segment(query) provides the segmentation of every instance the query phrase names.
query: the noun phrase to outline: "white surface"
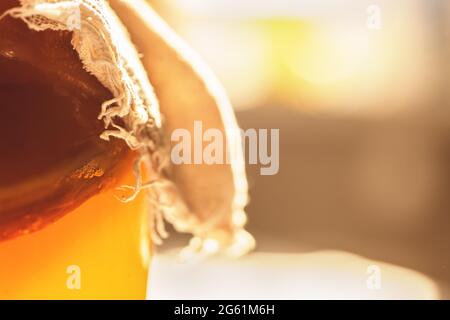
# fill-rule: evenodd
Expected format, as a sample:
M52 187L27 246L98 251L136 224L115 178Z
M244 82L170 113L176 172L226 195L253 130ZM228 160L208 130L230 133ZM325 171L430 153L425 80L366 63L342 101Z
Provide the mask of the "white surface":
M180 262L177 255L178 249L171 252L157 255L153 263L149 288L149 299L435 299L439 298L435 284L428 278L416 272L402 268L369 260L343 252L331 251L302 254L254 253L239 260L214 259L203 261ZM369 277L368 266L379 266L381 273L381 288L377 290L369 289L366 283Z

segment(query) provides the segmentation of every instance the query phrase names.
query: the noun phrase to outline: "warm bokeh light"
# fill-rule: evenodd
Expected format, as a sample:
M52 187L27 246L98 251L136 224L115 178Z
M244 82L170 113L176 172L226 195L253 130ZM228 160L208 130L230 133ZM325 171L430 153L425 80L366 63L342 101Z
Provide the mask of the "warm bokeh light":
M389 114L422 107L421 103L430 99L435 92L433 85L439 75L436 53L439 48L432 36L433 31L427 25L431 18L427 14L424 0L379 1L375 4L380 10L380 28L372 28L370 24L370 1L264 1L260 2L248 1L238 3L226 1L189 1L177 0L160 6L169 9L168 19L176 28L203 56L220 76L237 107L246 107L265 104L269 102L290 105L297 109L339 112L363 112Z
M171 265L177 259L170 253L159 257L155 267L156 278L151 286L155 297L306 298L367 298L372 299L439 298L448 281L448 255L440 256L448 239L443 224L448 223L448 107L449 54L447 40L450 33L450 7L446 1L406 0L353 1L349 0L252 0L237 2L222 0L183 0L163 1L153 0L157 8L175 29L202 55L223 82L238 113L238 119L244 128L281 128L281 156L280 175L262 178L249 165L251 194L249 209L250 225L258 240L257 254L237 262L216 261L201 265ZM369 291L364 286L367 266L373 263L382 266L386 287L379 291ZM320 252L308 254L285 254L281 252L301 252L306 244L315 248L343 250L338 252ZM188 280L180 276L189 272ZM215 274L224 276L213 280ZM376 262L362 257L383 261Z

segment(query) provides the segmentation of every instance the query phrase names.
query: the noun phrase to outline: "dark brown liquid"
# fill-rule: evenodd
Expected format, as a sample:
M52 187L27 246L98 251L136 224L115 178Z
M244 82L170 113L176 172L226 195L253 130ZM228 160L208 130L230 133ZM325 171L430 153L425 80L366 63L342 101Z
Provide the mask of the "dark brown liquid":
M0 21L0 110L1 114L0 133L0 240L37 230L75 208L93 195L115 182L131 154L125 144L120 140L104 141L99 138L100 133L104 130L103 123L97 119L102 102L112 98L111 93L101 85L97 79L84 70L81 62L71 44L71 34L67 32L44 31L38 32L30 30L22 21L8 17ZM0 9L0 15L6 7L4 1Z

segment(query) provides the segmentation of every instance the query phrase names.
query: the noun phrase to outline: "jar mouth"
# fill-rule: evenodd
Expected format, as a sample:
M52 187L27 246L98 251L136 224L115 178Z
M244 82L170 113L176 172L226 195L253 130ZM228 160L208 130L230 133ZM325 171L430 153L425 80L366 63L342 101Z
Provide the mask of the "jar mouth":
M62 216L119 179L121 174L122 161L126 162L131 152L124 141L117 139L106 141L98 138L104 130L104 124L98 117L103 102L112 98L112 94L92 75L88 73L70 43L71 35L69 31L32 31L21 21L6 17L0 21L0 105L2 120L0 126L0 148L2 155L0 159L0 240L36 230Z
M100 138L114 145L119 140L126 143L134 160L135 185L119 188L132 193L119 199L125 202L131 201L142 191L147 192L150 208L150 232L156 244L168 235L164 228L164 221L171 222L177 231L194 234L186 252L211 254L211 247L222 250L233 256L239 256L254 247L254 240L243 228L246 220L244 210L247 200L247 182L245 176L245 168L239 148L232 152L230 165L216 167L212 170L204 166L173 166L170 161L170 144L167 139L172 129L185 127L193 119L200 119L212 127L217 127L225 132L238 130L232 108L219 82L199 58L176 35L151 8L146 0L121 1L117 0L74 0L66 1L20 0L20 4L6 9L0 18L13 18L25 23L28 28L45 34L52 31L54 35L71 35L70 40L63 43L71 44L88 75L93 75L112 95L112 99L101 100L101 111L97 118L103 122L104 128ZM82 86L90 80L70 82L72 72L63 72L64 76L57 78L57 83L63 79L76 86L79 93L90 93ZM124 152L119 144L105 161L106 168L114 164L121 166L119 152ZM96 173L97 164L90 162L70 177L92 176L92 172ZM19 212L38 207L33 205L9 214L14 217ZM56 48L49 46L46 52L50 55ZM163 107L158 100L155 90L159 92ZM78 190L86 196L87 187ZM52 211L62 211L59 206Z
M146 163L151 166L151 160L146 156L153 153L158 148L161 123L157 101L145 72L139 63L139 56L126 36L126 32L104 2L41 2L37 0L5 0L0 7L0 98L4 122L0 127L0 136L5 137L0 143L0 149L9 154L0 160L0 241L38 230L66 214L106 188L116 187L124 174L133 168L132 163L146 158Z

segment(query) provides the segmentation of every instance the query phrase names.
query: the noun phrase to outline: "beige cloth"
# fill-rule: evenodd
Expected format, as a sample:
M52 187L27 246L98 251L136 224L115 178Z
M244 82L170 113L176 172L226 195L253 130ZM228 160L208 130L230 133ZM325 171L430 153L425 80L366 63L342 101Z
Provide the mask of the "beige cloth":
M131 149L140 151L141 156L136 163L136 186L128 187L133 193L126 201L133 199L137 193L145 189L149 194L150 201L154 206L151 211L153 235L156 242L167 236L163 226L162 217L173 224L178 231L191 232L194 236L184 253L207 254L222 250L234 256L245 253L254 246L254 240L243 228L246 221L244 207L247 203L247 184L241 148L233 148L234 152L231 167L234 190L234 196L229 200L224 196L224 204L214 204L207 214L197 214L180 199L179 186L161 174L163 168L168 162L168 146L164 142L163 123L158 100L136 49L130 40L127 28L105 0L21 0L21 6L5 13L24 21L33 30L69 30L73 32L72 43L87 71L94 75L107 88L112 92L114 99L104 102L99 119L103 120L106 128L100 138L108 140L110 136L124 139ZM149 19L148 26L161 29L161 35L170 38L170 43L180 51L190 51L187 47L183 50L183 43L177 39L145 2L141 0L132 2L118 0L114 2L119 9L133 10L133 5L139 4L146 13L145 19ZM218 104L224 127L233 131L237 126L229 103L225 95L221 93ZM194 68L204 76L206 88L215 93L219 91L217 81L205 69L201 63L192 61ZM142 182L140 170L142 162L146 164L152 176L157 176L149 182ZM214 199L193 199L198 203L192 207L201 208L203 200L205 204L216 202L217 195ZM114 118L121 118L125 124L124 128L114 122ZM179 110L179 117L183 117L183 110ZM233 143L241 143L233 139Z

